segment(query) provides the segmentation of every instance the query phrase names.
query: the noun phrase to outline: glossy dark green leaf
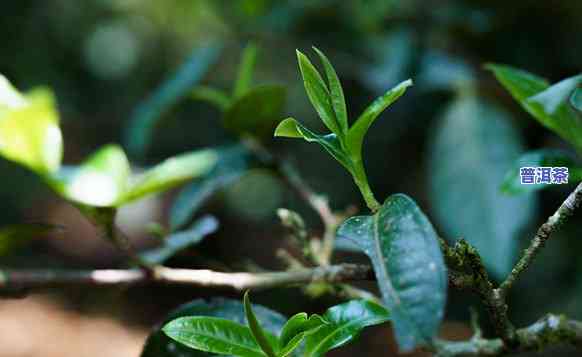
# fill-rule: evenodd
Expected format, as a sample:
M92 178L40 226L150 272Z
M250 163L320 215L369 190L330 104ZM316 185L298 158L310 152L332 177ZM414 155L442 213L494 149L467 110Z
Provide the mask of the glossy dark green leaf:
M397 342L402 351L410 351L418 346L429 344L436 335L443 317L447 290L447 274L436 233L427 218L412 199L403 194L391 195L373 216L360 216L352 217L342 224L338 231L338 235L351 239L358 244L371 260L382 295L383 302L390 312L390 316L393 323Z
M136 108L130 119L129 125L126 131L125 140L129 152L132 156L142 157L150 144L151 139L155 129L158 125L161 118L182 99L189 95L196 83L200 81L210 66L214 63L220 52L220 45L208 45L194 50L187 61L159 87L147 98L142 101Z
M194 178L203 176L212 170L217 160L217 153L213 150L199 150L180 155L170 158L138 175L131 178L128 188L115 204L119 206L151 194L158 193L167 190Z
M468 95L455 100L440 118L429 151L429 169L430 197L436 220L446 237L451 240L463 238L476 247L489 270L497 277L504 277L512 268L518 247L518 239L520 232L530 220L535 209L535 196L525 195L511 197L503 194L499 188L503 181L505 175L523 150L519 134L511 125L509 115L489 103Z
M147 251L141 254L141 258L145 261L152 264L161 264L173 256L188 248L196 245L201 242L204 238L218 229L218 222L215 217L208 215L196 220L189 229L173 233L164 239L162 246Z
M255 65L257 60L258 48L254 43L249 43L245 48L243 52L241 62L239 66L238 72L233 91L233 98L238 98L244 95L251 87L252 79Z
M58 171L61 163L63 151L62 135L59 125L59 119L53 94L48 89L36 89L26 94L22 94L11 85L6 78L0 75L0 156L24 166L40 175L52 174Z
M315 357L325 355L328 351L346 344L358 337L363 328L387 322L390 318L390 313L382 306L370 301L360 300L354 300L343 304L335 306L327 310L323 317L326 323L319 328L313 333L308 335L306 339L305 352L305 357Z
M163 324L180 317L191 316L209 316L229 319L240 324L244 324L246 320L243 305L240 301L220 298L215 298L209 301L196 300L182 306L170 313ZM141 357L199 357L210 356L210 354L192 349L176 342L168 337L157 327L148 338L144 347ZM253 305L253 309L259 321L264 328L273 334L278 333L285 323L286 318L278 313L259 305Z
M53 187L58 192L66 198L74 202L90 206L107 207L115 206L127 191L131 172L128 160L123 150L118 145L108 144L99 149L88 158L80 166L64 166L55 176L50 179Z
M346 104L341 83L336 72L331 63L325 55L325 54L318 49L314 47L313 48L320 58L325 70L329 88L331 102L335 115L338 124L342 133L346 136L348 129L348 118Z
M579 111L582 112L582 88L577 88L572 94L571 99L570 97L570 102L573 107Z
M227 355L232 355L244 357L264 357L265 355L255 341L249 328L232 321L220 318L200 316L195 316L191 317L182 317L174 320L165 325L162 330L167 336L188 347L205 352Z
M277 357L276 351L280 349L279 348L277 340L268 337L266 331L262 328L255 315L251 304L249 296L249 292L247 291L244 296L243 302L244 304L245 313L248 325L253 336L256 342L260 347L263 352L269 357Z
M286 98L286 91L283 86L273 85L263 85L254 87L232 103L227 109L224 115L223 123L224 127L238 134L250 134L256 137L269 137L282 116Z
M509 171L506 174L500 189L507 194L520 194L552 187L552 185L546 184L521 184L520 168L525 167L568 167L569 177L569 181L574 183L582 180L582 169L576 163L573 155L562 150L550 149L542 149L528 152L519 157L513 164Z
M60 231L62 230L62 227L56 225L40 223L30 223L26 224L17 224L0 227L0 256L3 256L9 253L15 248L24 244L35 238Z
M299 51L297 51L298 62L302 76L305 89L309 99L321 119L329 130L339 136L343 136L344 134L336 117L329 91L326 84L317 70L305 55Z
M170 210L170 227L172 231L180 228L189 222L200 207L211 197L217 192L229 185L241 177L248 168L250 157L248 150L240 145L233 145L235 146L217 149L218 159L214 169L203 179L194 181L188 185L179 193L174 201Z
M502 65L491 65L487 65L500 82L522 106L528 112L542 124L559 135L578 149L582 149L582 121L571 107L567 103L567 99L582 78L582 76L573 77L560 82L550 87L546 80L525 71Z
M342 149L336 134L319 135L314 133L292 118L287 118L279 124L275 131L275 137L302 138L309 142L315 142L320 144L326 151L351 172L352 172L352 166L350 161Z
M412 81L409 79L399 84L388 91L369 105L356 121L350 129L347 136L346 145L351 155L355 158L361 158L362 147L364 138L371 125L382 112L402 95L403 95L408 87L412 86Z

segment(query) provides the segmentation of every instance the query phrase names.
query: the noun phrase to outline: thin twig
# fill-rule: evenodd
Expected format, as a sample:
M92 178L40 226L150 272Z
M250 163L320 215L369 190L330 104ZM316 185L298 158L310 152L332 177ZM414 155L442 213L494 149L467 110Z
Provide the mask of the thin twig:
M576 188L559 207L553 215L549 217L547 221L540 227L531 242L529 247L525 249L520 259L504 282L499 287L500 293L505 296L519 276L528 268L553 232L557 230L582 202L582 182Z

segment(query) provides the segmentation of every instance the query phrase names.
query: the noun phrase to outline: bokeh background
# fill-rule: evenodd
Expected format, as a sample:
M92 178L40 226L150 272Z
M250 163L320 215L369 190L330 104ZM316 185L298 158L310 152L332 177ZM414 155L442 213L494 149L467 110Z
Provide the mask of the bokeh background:
M582 1L375 0L361 1L189 0L64 0L42 1L21 0L3 3L0 15L0 71L22 90L48 85L56 92L65 142L65 162L76 163L96 148L110 142L125 143L127 126L137 106L189 59L193 50L206 45L221 45L221 53L202 78L200 83L226 89L231 87L242 48L252 39L261 47L255 82L284 84L289 92L285 111L315 130L324 131L306 97L296 63L295 48L311 53L312 44L324 50L334 64L342 80L352 119L374 98L405 78L413 78L416 85L378 120L366 138L365 159L371 184L379 199L400 191L413 196L442 233L431 183L433 169L455 161L462 148L436 160L431 149L442 115L469 82L475 94L507 112L504 120L513 126L522 150L568 146L529 117L482 66L488 62L506 63L542 75L553 82L580 72L582 63ZM0 356L137 356L149 328L162 319L173 307L198 297L237 296L227 292L173 287L110 288L88 289L72 287L34 295L20 300L0 300ZM220 230L200 245L169 262L174 266L237 270L253 268L282 269L274 251L285 243L285 233L274 212L279 207L290 207L304 215L313 233L320 233L322 227L316 216L267 169L252 170L205 205L200 213L214 213L220 221ZM91 226L72 207L55 197L34 175L12 163L0 159L0 224L47 221L65 226L65 233L37 240L0 257L0 266L89 268L110 267L121 263L121 257L106 243L99 240ZM582 266L578 253L582 247L579 213L557 234L510 298L512 318L519 324L529 323L545 312L552 311L582 318ZM220 125L220 113L208 103L184 99L159 123L145 158L135 159L135 164L147 165L187 150L230 143L235 139ZM305 178L339 210L351 205L364 206L348 174L317 146L300 141L273 139L266 144L296 163ZM154 243L145 228L150 221L165 223L174 192L135 204L121 212L120 224L142 248ZM306 298L299 289L289 288L255 294L255 301L287 314L303 310L319 312L337 301L332 297ZM515 233L519 245L525 244L533 231L562 201L569 188L557 188L537 194L516 211L528 210L528 218ZM375 328L365 332L360 342L330 354L334 356L362 355L379 356L393 355L396 348L388 328ZM480 305L473 297L452 291L443 334L453 339L471 336L467 323L469 307ZM500 176L491 172L487 162L474 161L465 169L497 182ZM465 209L464 203L449 206L448 216L454 217ZM338 253L337 260L364 261L361 257ZM446 200L448 187L443 187L439 200ZM567 349L546 354L569 355ZM468 195L466 204L477 198ZM495 136L488 142L496 146Z

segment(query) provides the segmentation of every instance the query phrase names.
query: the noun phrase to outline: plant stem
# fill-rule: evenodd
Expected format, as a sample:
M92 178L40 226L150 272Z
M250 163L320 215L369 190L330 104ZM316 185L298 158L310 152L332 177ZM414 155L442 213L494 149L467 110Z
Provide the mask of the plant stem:
M381 205L376 199L370 187L362 165L361 170L357 170L353 173L353 177L355 182L359 189L365 201L368 208L374 213L380 209Z

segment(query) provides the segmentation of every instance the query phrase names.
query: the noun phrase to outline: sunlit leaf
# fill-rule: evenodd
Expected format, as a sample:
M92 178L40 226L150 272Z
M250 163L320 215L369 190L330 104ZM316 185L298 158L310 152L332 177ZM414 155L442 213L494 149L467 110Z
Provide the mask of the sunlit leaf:
M352 301L339 305L333 307L327 310L323 317L326 323L321 326L306 338L305 356L310 357L324 356L328 351L346 344L358 337L363 328L387 322L390 318L390 313L382 306L370 301L360 300L352 300Z
M58 171L61 163L63 151L62 135L59 126L59 119L53 94L48 89L37 89L25 95L18 92L4 77L0 75L0 155L7 159L22 165L41 175L47 175Z
M491 70L500 82L522 106L528 112L542 124L559 135L564 139L574 145L578 150L582 150L582 121L572 108L567 103L567 99L581 79L582 75L564 80L550 87L548 82L544 79L527 72L507 66L490 64L486 67Z
M214 63L220 52L220 45L208 45L194 50L187 61L158 88L147 98L140 103L131 117L125 136L125 140L129 153L133 156L139 157L143 156L149 145L155 129L158 125L161 118L174 106L182 99L188 95L197 83L207 71L210 66Z
M178 253L201 242L204 238L218 229L218 222L214 216L204 216L193 223L191 227L185 230L173 233L164 239L162 246L147 251L141 254L142 259L147 262L153 264L163 264L164 262Z
M253 336L256 342L260 347L263 352L269 357L275 357L278 355L276 353L279 349L278 342L274 337L269 337L267 332L262 328L255 315L253 311L249 296L248 290L244 295L244 308L247 321L248 325Z
M278 357L284 357L290 354L299 347L305 337L315 333L325 325L330 324L319 315L313 315L309 316L305 313L298 313L290 318L282 329L279 341L282 350L278 353Z
M167 190L193 178L202 176L208 173L215 165L217 158L215 151L211 150L199 150L170 158L139 175L132 177L127 190L118 200L117 205L122 205L150 194L156 193Z
M505 175L523 150L519 134L511 125L509 115L487 102L483 102L472 96L463 96L452 103L440 118L429 151L429 171L430 195L436 221L449 240L463 238L477 248L486 265L495 276L501 278L512 268L517 251L519 234L532 217L535 209L535 197L528 195L511 197L503 194L499 188L503 181Z
M358 244L371 260L382 295L382 299L390 314L394 327L397 342L402 351L410 351L418 346L429 344L438 332L444 313L447 291L447 274L436 233L427 218L412 199L402 194L389 196L376 214L369 216L358 216L350 218L339 227L338 235L351 239ZM388 316L382 315L378 322L384 321Z
M17 224L1 227L0 228L0 256L3 256L9 253L15 248L24 244L37 237L60 231L62 227L56 225L40 223L31 223L27 224Z
M521 184L520 168L527 167L567 167L569 175L569 182L575 183L582 180L582 169L576 163L572 154L561 150L549 149L538 150L527 152L519 157L513 164L509 171L506 174L500 189L505 193L510 194L520 194L552 187L554 185L542 184Z
M169 322L174 319L187 316L209 316L228 319L241 324L245 324L246 318L244 312L243 304L237 300L218 298L214 298L209 301L199 300L183 305L168 315L164 322L164 324ZM157 327L148 338L143 351L141 357L195 357L210 356L210 354L194 350L176 342L168 337ZM278 313L259 305L253 304L253 309L261 325L272 334L278 333L285 323L286 318Z
M165 325L162 329L167 336L188 347L205 352L227 355L231 355L246 357L264 357L265 355L254 339L249 328L235 322L220 318L200 316L195 316L191 317L182 317L174 320Z
M283 86L273 85L263 85L249 90L243 95L233 102L226 110L223 121L224 127L238 134L250 134L257 137L269 137L282 116L286 98L286 91Z
M233 91L233 97L238 98L244 95L251 87L252 80L254 68L257 60L258 48L254 43L249 43L245 48L243 52L241 62L238 69L238 72Z
M69 200L91 206L109 207L115 205L125 193L127 189L130 175L130 167L126 156L122 149L117 145L110 144L99 149L79 166L64 166L51 180L54 188Z

